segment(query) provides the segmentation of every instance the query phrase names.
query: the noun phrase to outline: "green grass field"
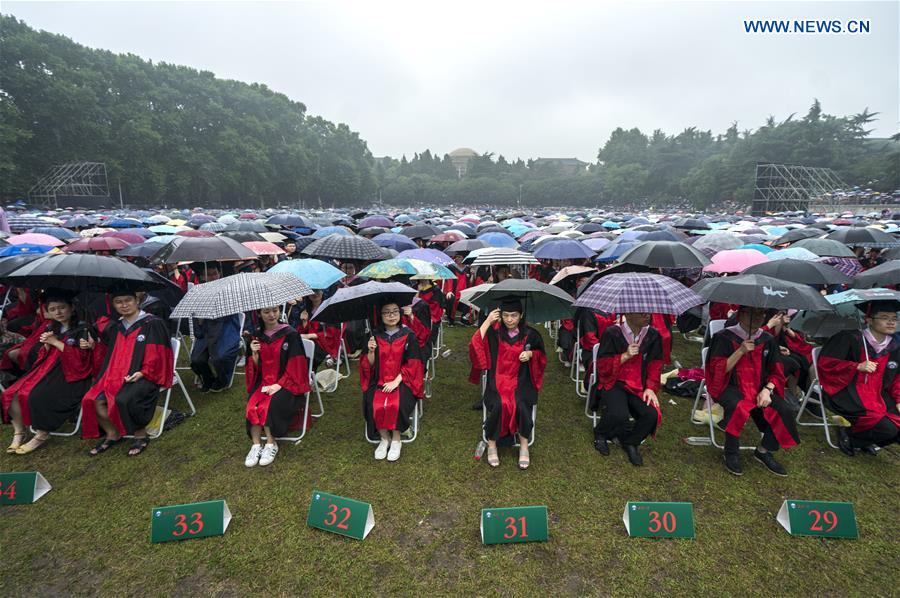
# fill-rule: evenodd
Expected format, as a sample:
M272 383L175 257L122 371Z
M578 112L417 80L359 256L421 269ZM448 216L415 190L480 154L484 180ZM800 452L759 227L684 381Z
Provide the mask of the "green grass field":
M898 454L895 448L850 459L827 446L819 430L803 428L803 445L780 456L791 476L778 479L744 453L745 476L736 479L725 471L719 449L684 445L682 438L705 431L689 422L690 400L662 395L664 422L656 440L644 445L645 467L633 468L616 445L606 459L593 450L590 423L562 365L551 355L538 408L537 435L529 471L518 471L512 449L501 450L501 466L495 470L471 458L480 434L481 413L469 410L479 388L469 384L466 344L473 328L450 328L446 336L453 355L439 361L433 397L428 400L417 441L405 446L399 463L376 462L364 438L357 371L333 394L324 396L326 413L299 446L284 445L272 467L247 469L242 462L249 445L243 425L243 377L228 394L193 394L199 414L155 441L139 458L126 458L124 444L94 459L87 456L90 441L56 439L26 458L0 454L1 470L40 470L54 489L33 505L0 507L0 587L5 595L115 594L132 595L364 594L509 595L544 591L555 594L636 596L654 593L729 596L881 596L896 593L897 508ZM156 545L149 542L150 509L155 506L225 498L234 516L225 536ZM855 502L860 534L859 541L790 537L774 519L786 497ZM621 515L627 500L693 501L696 523L695 540L631 539L626 534ZM482 507L548 505L550 538L546 543L482 546L478 533ZM372 503L376 527L363 542L306 527L305 518L313 488ZM697 345L678 340L674 354L686 365L699 362ZM12 430L5 426L2 441L7 446Z

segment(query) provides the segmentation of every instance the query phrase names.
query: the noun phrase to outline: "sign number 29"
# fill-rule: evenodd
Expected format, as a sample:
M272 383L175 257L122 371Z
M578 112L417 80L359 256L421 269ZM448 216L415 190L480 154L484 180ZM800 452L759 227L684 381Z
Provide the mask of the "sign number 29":
M815 509L810 509L809 513L814 518L810 526L810 531L825 532L831 532L837 527L838 521L838 517L834 511L825 511L822 513ZM830 525L827 529L823 528L822 521L826 525Z

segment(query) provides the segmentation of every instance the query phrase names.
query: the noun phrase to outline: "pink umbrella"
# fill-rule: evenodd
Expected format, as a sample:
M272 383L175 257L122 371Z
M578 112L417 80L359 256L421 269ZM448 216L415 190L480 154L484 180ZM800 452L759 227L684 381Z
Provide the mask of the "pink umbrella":
M216 236L214 235L216 234L210 231L200 230L186 230L175 233L176 236L197 237L203 237L203 238Z
M11 236L5 240L10 244L15 245L28 244L50 246L56 247L65 245L65 242L51 235L39 233L26 233L18 235Z
M259 241L251 241L242 243L243 245L258 255L276 255L285 254L284 250L271 242Z
M64 248L66 252L80 252L103 251L115 251L130 246L128 242L120 238L114 237L99 237L84 238L74 241Z
M752 266L769 261L764 254L753 249L733 249L720 251L711 258L711 263L703 268L704 272L723 273L738 273Z
M110 231L101 234L99 237L110 237L119 239L124 241L130 245L143 243L146 239L142 236L136 233L124 231Z
M431 242L448 242L452 243L463 239L463 235L453 232L445 232L435 236L430 239Z
M239 218L243 220L252 220L257 219L260 217L256 214L251 212L246 212L241 214L240 214Z

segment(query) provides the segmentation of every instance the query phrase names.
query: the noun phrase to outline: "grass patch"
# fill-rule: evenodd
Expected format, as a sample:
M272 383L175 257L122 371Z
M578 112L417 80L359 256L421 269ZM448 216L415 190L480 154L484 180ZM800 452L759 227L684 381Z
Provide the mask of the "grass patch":
M299 446L284 445L272 467L247 469L242 462L250 443L245 434L243 378L228 393L193 396L199 414L155 441L136 459L126 457L124 445L93 459L85 454L93 442L53 439L46 448L24 457L0 455L0 470L40 470L54 489L36 504L0 508L1 588L5 594L58 594L245 595L250 592L277 594L523 594L536 589L567 594L634 595L655 593L802 596L886 595L892 591L895 567L898 454L892 447L875 458L860 455L851 460L828 447L818 429L803 428L801 446L779 455L791 476L776 478L744 454L745 475L737 480L725 471L719 449L686 446L681 439L706 430L689 422L690 400L661 395L664 419L657 440L644 445L645 467L634 469L618 446L604 459L592 448L590 423L562 365L552 355L538 406L537 435L529 471L518 471L513 451L501 449L502 466L495 471L471 458L480 434L481 413L469 410L479 388L469 384L466 344L473 328L450 328L445 336L453 355L439 361L433 398L427 401L417 441L405 446L399 463L373 461L373 446L364 441L357 371L334 394L324 396L326 413ZM152 506L225 498L233 514L231 526L223 537L155 545L149 543L149 519ZM860 541L790 537L774 519L785 498L851 501L856 504ZM627 500L693 501L696 521L696 540L630 539L620 518ZM550 518L550 542L486 547L479 543L479 518L482 507L547 504ZM372 503L377 524L365 542L348 539L304 526L309 497L314 488ZM676 338L675 355L685 365L699 363L698 346ZM6 427L2 446L10 441L11 428Z

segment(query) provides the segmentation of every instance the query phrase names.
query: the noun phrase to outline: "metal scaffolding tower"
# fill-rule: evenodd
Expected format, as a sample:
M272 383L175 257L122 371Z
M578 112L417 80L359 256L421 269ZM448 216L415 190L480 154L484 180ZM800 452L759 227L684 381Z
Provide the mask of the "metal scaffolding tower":
M761 216L768 212L805 211L811 201L818 200L838 189L846 189L845 183L830 169L825 168L765 163L756 163L756 181L752 209L752 215Z
M31 203L45 204L60 208L60 202L71 205L94 206L98 204L108 204L110 197L106 168L105 163L93 162L71 162L53 166L49 171L39 178L37 182L28 192L28 196Z

